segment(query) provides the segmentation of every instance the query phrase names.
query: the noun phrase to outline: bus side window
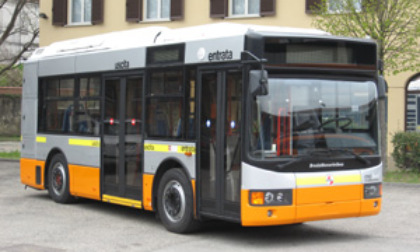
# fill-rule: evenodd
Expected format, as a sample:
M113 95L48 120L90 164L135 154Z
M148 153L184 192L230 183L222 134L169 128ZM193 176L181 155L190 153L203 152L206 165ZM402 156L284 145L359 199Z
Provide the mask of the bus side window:
M174 138L183 138L183 133L182 115L183 107L183 95L182 93L183 73L182 69L174 69L176 70L156 71L150 73L149 80L146 85L147 85L148 94L146 96L146 105L148 128L146 129L147 135L151 137Z

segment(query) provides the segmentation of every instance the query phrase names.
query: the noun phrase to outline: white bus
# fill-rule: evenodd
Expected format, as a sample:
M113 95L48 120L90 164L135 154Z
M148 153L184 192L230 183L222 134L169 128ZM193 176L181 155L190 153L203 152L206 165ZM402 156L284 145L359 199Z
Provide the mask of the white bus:
M25 63L23 92L21 182L35 189L46 189L53 200L59 203L69 203L80 197L156 211L167 230L180 233L191 231L200 220L211 218L237 222L244 226L280 225L327 219L373 215L378 214L381 207L382 164L380 158L377 102L382 93L377 61L377 47L374 41L338 37L316 30L221 23L180 29L157 27L118 32L55 43L39 50Z

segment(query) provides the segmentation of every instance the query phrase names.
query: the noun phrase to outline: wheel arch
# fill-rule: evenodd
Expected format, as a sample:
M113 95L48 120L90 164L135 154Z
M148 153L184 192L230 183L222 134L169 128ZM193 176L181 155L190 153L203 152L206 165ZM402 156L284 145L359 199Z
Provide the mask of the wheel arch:
M175 168L180 168L186 176L190 182L192 178L190 173L182 161L174 157L170 157L170 158L165 159L160 163L156 172L153 180L152 193L152 207L156 212L157 206L157 193L159 184L164 174L168 171Z

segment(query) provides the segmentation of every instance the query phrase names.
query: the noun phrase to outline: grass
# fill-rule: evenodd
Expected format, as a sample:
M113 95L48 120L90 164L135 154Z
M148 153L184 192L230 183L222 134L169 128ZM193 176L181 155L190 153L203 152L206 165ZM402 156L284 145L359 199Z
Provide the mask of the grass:
M399 170L395 171L387 171L384 177L384 181L386 182L390 182L409 183L413 183L420 184L420 172L418 171L408 170L404 171L402 170Z
M0 136L0 142L3 141L20 141L20 136Z
M18 151L13 151L11 152L0 152L0 158L11 159L20 159L21 153Z

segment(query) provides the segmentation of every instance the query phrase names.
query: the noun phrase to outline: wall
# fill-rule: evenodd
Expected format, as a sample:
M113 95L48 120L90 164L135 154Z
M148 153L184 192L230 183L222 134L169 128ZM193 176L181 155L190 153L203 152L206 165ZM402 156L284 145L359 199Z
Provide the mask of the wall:
M0 88L0 136L20 136L21 114L21 94L5 94Z
M177 28L219 22L249 23L261 25L267 25L286 26L304 28L309 28L311 24L311 16L305 13L305 0L284 0L276 2L276 15L271 17L243 18L210 18L210 0L184 0L184 20L168 22L152 22L128 23L125 19L125 0L119 0L105 1L104 12L104 24L89 26L73 26L57 27L52 25L52 0L42 0L40 3L40 13L45 13L49 19L40 19L40 46L46 46L57 41L82 37L109 32L116 31L153 26L163 26L171 28Z

